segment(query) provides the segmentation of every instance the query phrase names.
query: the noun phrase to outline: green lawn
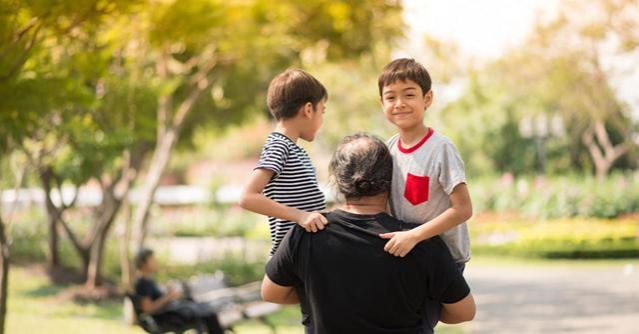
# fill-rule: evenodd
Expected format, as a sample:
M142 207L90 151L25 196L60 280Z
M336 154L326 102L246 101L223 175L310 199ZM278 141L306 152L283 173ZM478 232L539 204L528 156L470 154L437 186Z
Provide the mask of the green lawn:
M68 334L73 333L110 334L114 333L123 334L139 334L144 333L140 328L128 326L124 322L122 312L122 303L116 301L99 303L81 304L62 298L59 294L64 292L64 288L50 284L47 277L36 271L17 266L11 268L9 287L9 302L7 324L7 333L27 333ZM297 325L299 315L297 307L285 307L281 312L274 314L269 318L278 326L278 333L283 334L303 333L302 328ZM255 322L249 321L237 327L237 332L241 334L265 334L270 333L267 327ZM438 333L462 333L461 329L442 326L438 328Z
M58 334L81 333L110 334L114 333L125 334L138 334L145 333L141 329L129 326L124 323L122 312L122 303L116 301L99 303L81 304L62 298L58 294L65 289L61 287L51 285L46 277L33 270L15 266L11 270L10 279L7 324L7 333L37 333ZM272 320L279 325L278 332L283 334L302 333L301 329L295 323L298 310L291 307L273 315ZM246 322L237 328L239 333L268 333L268 328L253 322Z

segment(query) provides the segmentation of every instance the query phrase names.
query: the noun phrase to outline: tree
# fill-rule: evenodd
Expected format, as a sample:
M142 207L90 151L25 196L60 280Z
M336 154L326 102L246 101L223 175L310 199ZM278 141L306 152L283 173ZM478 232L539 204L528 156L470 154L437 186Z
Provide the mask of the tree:
M552 62L562 62L572 70L579 70L582 74L570 83L571 95L562 97L559 105L567 124L580 124L581 140L589 152L595 167L597 177L601 179L607 174L617 160L637 146L632 137L637 128L632 121L633 104L624 103L624 98L618 93L624 90L619 84L627 76L637 74L636 69L639 64L639 23L636 18L639 13L639 5L636 1L622 0L601 0L590 2L587 7L577 1L568 2L563 6L557 19L539 26L533 40ZM581 12L585 15L573 15L575 11ZM633 98L638 99L639 95L635 93ZM561 55L556 51L562 50Z
M28 145L27 150L39 165L37 169L44 187L50 189L55 180L50 166L41 163L49 157L56 155L57 150L63 146L64 138L56 137L52 138L41 130L41 125L58 124L57 120L48 114L63 103L74 102L80 104L86 101L86 89L79 80L72 80L73 72L69 78L51 75L53 69L49 64L59 64L44 44L54 42L63 43L73 40L86 41L86 32L105 17L125 10L135 2L131 1L103 0L76 2L44 1L30 2L7 0L2 0L0 16L0 117L4 125L12 125L7 130L7 135L24 149L24 145ZM49 218L49 244L48 261L51 268L59 265L58 246L58 226L56 217L58 213L47 200L46 206ZM53 114L60 115L60 111L56 110ZM63 204L61 212L67 208Z
M144 115L155 109L152 89L136 70L135 64L127 64L121 55L126 46L111 29L109 23L122 18L111 11L109 16L84 27L78 27L67 34L48 34L42 39L45 45L31 49L29 63L21 71L11 82L12 91L8 92L0 109L6 124L13 125L4 127L17 148L27 154L45 192L45 201L49 225L49 266L59 266L58 249L58 229L64 230L81 260L88 287L92 288L99 284L101 263L106 240L120 206L130 187L152 141L151 133L155 128L153 117L150 122ZM76 197L81 185L92 179L98 181L102 194L102 201L93 211L90 225L82 239L65 219L65 211L74 206L75 199L65 202L61 192L63 185L74 185ZM59 202L54 201L54 191L58 192ZM19 128L21 132L12 131Z
M373 40L389 38L401 30L402 26L383 18L387 11L390 13L400 8L398 3L385 1L344 1L336 2L316 0L307 2L287 1L278 2L256 1L235 5L204 1L177 1L158 6L150 18L149 46L152 57L149 66L161 82L172 82L171 86L163 88L158 98L158 128L156 144L142 188L140 201L133 216L133 222L137 229L137 247L141 248L145 241L150 207L161 176L167 166L172 150L179 138L183 126L205 91L212 89L213 99L230 77L225 75L225 69L246 65L241 63L245 58L257 63L249 67L257 74L264 71L267 75L252 78L265 83L273 72L284 64L297 62L306 55L331 59L338 59L370 51ZM221 101L212 101L214 109ZM189 21L190 25L175 23ZM250 57L259 53L259 59Z
M56 17L64 26L43 23L32 46L23 45L25 58L6 81L0 82L0 126L28 157L45 191L50 233L50 263L57 266L58 230L62 230L80 257L89 288L99 285L103 251L110 231L130 188L143 170L141 199L133 214L139 245L143 243L153 196L175 145L188 144L189 136L197 127L221 128L241 121L255 112L265 112L263 98L267 83L274 73L311 55L332 59L356 56L370 49L371 41L378 38L388 38L402 26L384 19L385 11L398 11L399 3L378 0L333 2L316 0L301 4L295 1L273 3L258 0L234 3L188 0L184 1L96 1L87 6L68 2L52 4L39 2L35 5L14 4L11 20L43 22L54 9L74 13ZM75 205L75 200L55 202L54 194L66 185L77 190L89 181L98 183L103 199L92 211L87 230L83 232L69 220L66 212ZM24 124L24 131L14 131L14 124ZM15 31L2 36L16 36Z
M525 172L534 168L533 140L522 136L520 125L525 118L535 118L547 122L541 126L550 130L559 126L559 135L537 144L543 149L549 144L550 171L564 171L570 167L588 171L592 165L598 178L604 178L614 166L630 168L630 163L623 164L622 157L638 147L632 138L637 132L637 125L631 114L639 112L633 104L625 101L619 92L626 90L619 86L620 78L633 74L636 66L626 69L628 62L637 64L639 49L639 24L636 19L639 8L637 2L622 0L601 0L590 2L585 6L580 2L563 2L558 17L550 21L539 23L526 43L510 51L504 56L476 72L465 95L449 107L448 117L454 118L468 139L468 154L488 156L486 170ZM577 11L583 15L574 15Z

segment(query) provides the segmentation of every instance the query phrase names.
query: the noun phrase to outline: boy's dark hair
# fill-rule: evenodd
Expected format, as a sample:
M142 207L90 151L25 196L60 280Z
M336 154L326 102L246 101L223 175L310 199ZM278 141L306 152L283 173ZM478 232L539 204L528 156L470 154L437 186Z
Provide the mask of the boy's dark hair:
M145 248L142 248L136 255L134 261L134 263L137 269L141 269L141 267L145 265L148 259L154 254L153 250Z
M332 177L340 193L348 199L355 199L379 194L389 192L391 187L393 164L391 155L385 143L377 137L366 133L359 133L344 138L333 155L329 168Z
M378 79L379 93L382 97L383 88L388 85L392 84L397 81L403 81L410 80L416 83L421 87L423 96L430 90L432 84L430 75L424 66L411 58L400 58L395 60L394 60L385 66L382 73Z
M269 85L267 96L267 104L270 111L276 120L288 119L294 117L302 106L309 102L315 107L320 101L327 98L327 89L314 77L301 69L291 68L273 78Z

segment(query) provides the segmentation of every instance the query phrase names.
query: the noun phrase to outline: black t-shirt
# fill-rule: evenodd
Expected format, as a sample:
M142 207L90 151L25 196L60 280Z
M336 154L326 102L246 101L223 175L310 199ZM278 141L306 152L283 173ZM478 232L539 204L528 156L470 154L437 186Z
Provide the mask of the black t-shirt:
M143 297L148 297L154 301L161 297L163 294L154 280L142 277L139 277L135 284L135 291L138 296Z
M379 334L420 333L423 307L427 298L447 303L454 303L469 295L469 288L443 241L437 236L419 244L403 259L384 252L383 248L387 240L381 239L377 234L408 229L409 225L384 213L375 215L359 215L338 210L325 215L330 223L324 231L316 233L307 233L298 225L288 233L276 253L266 265L266 273L274 283L284 286L295 286L302 304L308 309L316 334L362 333Z

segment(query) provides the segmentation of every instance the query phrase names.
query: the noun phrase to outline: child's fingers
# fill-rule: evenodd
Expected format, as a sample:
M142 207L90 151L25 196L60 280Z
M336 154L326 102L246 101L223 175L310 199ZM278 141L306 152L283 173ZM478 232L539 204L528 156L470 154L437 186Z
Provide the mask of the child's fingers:
M383 239L392 239L395 234L396 233L382 233L384 234L379 234L379 236Z
M319 215L320 221L323 225L327 225L329 222L325 216L321 214Z
M395 256L400 256L402 247L401 244L397 243L394 243L392 247L390 249L390 253Z
M315 224L319 230L323 230L324 228L324 224L325 226L324 222L319 219L314 220Z
M392 248L393 248L394 244L395 241L392 238L391 240L387 242L384 248L384 252L385 251L390 253Z

